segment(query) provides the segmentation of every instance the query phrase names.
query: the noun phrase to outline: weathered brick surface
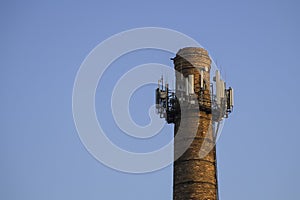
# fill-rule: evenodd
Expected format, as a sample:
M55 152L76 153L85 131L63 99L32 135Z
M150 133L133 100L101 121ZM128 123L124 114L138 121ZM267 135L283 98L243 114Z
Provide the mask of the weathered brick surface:
M192 143L181 157L174 162L173 194L173 200L186 200L190 199L197 200L217 200L217 184L216 175L214 138L213 137L211 128L212 122L212 117L210 113L202 111L194 107L189 107L185 104L180 106L187 106L185 109L190 109L188 113L185 113L185 123L178 121L175 124L175 136L179 126L183 126L184 134L179 140L175 140L174 149L174 157L184 143ZM183 73L183 75L194 74L194 88L195 94L200 102L200 78L199 67L206 67L210 69L211 61L206 50L199 48L184 48L178 52L174 60L175 69ZM209 72L205 72L204 77L206 88L204 92L205 97L210 99L210 79ZM194 139L192 130L198 130ZM179 80L181 74L177 74L175 79ZM210 107L209 101L206 106Z

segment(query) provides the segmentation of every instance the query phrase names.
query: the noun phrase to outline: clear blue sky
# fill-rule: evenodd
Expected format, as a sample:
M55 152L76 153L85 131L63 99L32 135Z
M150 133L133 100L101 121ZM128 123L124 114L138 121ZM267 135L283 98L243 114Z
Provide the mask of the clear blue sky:
M113 170L101 164L88 153L82 144L76 131L72 116L72 92L74 79L82 61L97 44L112 35L128 29L147 26L155 26L169 28L185 33L195 39L207 49L226 74L227 83L235 88L235 110L226 123L218 144L218 161L220 200L265 200L300 199L299 184L300 172L299 147L300 135L297 126L299 122L299 64L300 26L299 2L295 0L281 1L204 1L200 0L182 1L112 1L0 1L0 55L1 59L0 82L0 199L11 200L56 200L71 199L75 200L124 199L172 199L172 166L147 174L127 174ZM152 61L171 65L168 54L153 53L151 58L146 52L128 55L128 62L125 69L130 69L131 64L140 64ZM153 92L151 87L143 87L134 97L149 106L152 100L143 95ZM135 119L141 124L148 120L145 114L137 112L133 103L131 110ZM127 143L120 132L120 136L111 136L115 143L125 148L131 148L131 143ZM110 73L117 73L117 65L122 62L116 62ZM142 145L135 141L137 150L143 151ZM160 141L152 142L146 147L153 148ZM107 122L106 127L114 129L111 122ZM170 129L164 133L170 135L161 137L170 137L172 133ZM143 104L137 104L138 109L143 111ZM99 88L97 98L104 92Z

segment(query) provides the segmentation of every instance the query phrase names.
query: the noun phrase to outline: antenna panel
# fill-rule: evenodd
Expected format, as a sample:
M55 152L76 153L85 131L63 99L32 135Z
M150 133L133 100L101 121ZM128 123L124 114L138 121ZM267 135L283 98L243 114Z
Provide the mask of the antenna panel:
M221 100L223 98L225 98L225 82L222 80L220 80L220 85L221 83L220 88L221 88L220 92L220 96Z
M229 91L229 99L230 107L232 108L234 105L234 92L232 88L230 86Z
M218 105L222 104L221 103L221 94L222 96L221 92L223 87L222 88L222 84L220 78L220 73L217 69L215 73L216 89L216 100Z
M189 95L189 84L188 77L185 77L185 86L186 90L184 91L186 91L186 95Z
M188 84L189 94L194 94L194 75L190 74L192 75L188 75Z
M200 88L203 89L204 87L204 73L202 69L200 72L200 80L201 78L200 83Z
M160 104L160 100L159 96L160 98L159 93L159 88L157 88L155 93L156 93L155 97L156 95L156 109L158 109Z

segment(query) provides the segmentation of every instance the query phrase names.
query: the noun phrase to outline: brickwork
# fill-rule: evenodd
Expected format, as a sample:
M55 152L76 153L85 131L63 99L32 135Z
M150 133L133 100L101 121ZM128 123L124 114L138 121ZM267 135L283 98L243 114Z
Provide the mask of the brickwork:
M217 198L216 161L216 156L215 147L211 148L214 144L214 140L211 127L212 123L212 117L211 113L199 110L199 105L192 106L183 104L181 106L187 106L188 112L185 116L188 120L184 123L180 123L179 119L175 124L175 135L179 126L183 126L184 136L179 141L175 141L174 148L174 154L176 154L177 150L182 143L188 142L192 142L188 149L186 151L179 159L174 162L173 191L173 200L186 200L190 199L197 200L216 200ZM194 89L196 97L200 102L200 67L207 67L208 71L204 73L204 77L206 88L202 95L209 99L210 95L210 77L209 73L211 61L206 50L199 48L184 48L179 51L174 59L174 64L177 71L182 72L185 77L190 74L194 74ZM191 132L193 129L198 131L194 139ZM176 80L179 80L180 73L176 75ZM206 106L210 107L209 101Z

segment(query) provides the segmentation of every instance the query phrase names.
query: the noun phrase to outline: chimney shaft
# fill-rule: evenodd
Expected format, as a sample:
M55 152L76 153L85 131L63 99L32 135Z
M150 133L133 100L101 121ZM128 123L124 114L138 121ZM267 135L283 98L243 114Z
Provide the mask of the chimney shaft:
M206 49L189 47L179 50L174 60L174 64L175 70L180 73L176 73L176 97L179 99L184 99L184 101L180 102L180 107L185 106L188 111L186 118L188 118L187 123L180 123L181 119L180 118L175 122L174 135L178 130L179 126L183 126L184 135L179 141L175 141L174 148L174 156L181 143L193 140L191 144L184 154L174 162L173 189L173 200L186 200L190 199L197 200L217 200L218 196L217 191L216 164L216 158L215 139L212 133L212 126L211 101L203 101L203 99L210 100L211 93L210 88L210 73L211 61ZM189 92L188 97L186 91L178 90L178 88L191 88L189 87L182 87L185 83L185 77L190 78L193 76L194 81L188 81L193 83L193 92ZM193 130L197 130L196 136L193 139L191 131ZM205 86L201 87L201 75L203 74L202 83ZM196 103L193 104L193 99L197 99ZM181 72L182 73L184 78L182 78ZM201 106L207 109L200 108ZM186 98L179 98L183 96Z

